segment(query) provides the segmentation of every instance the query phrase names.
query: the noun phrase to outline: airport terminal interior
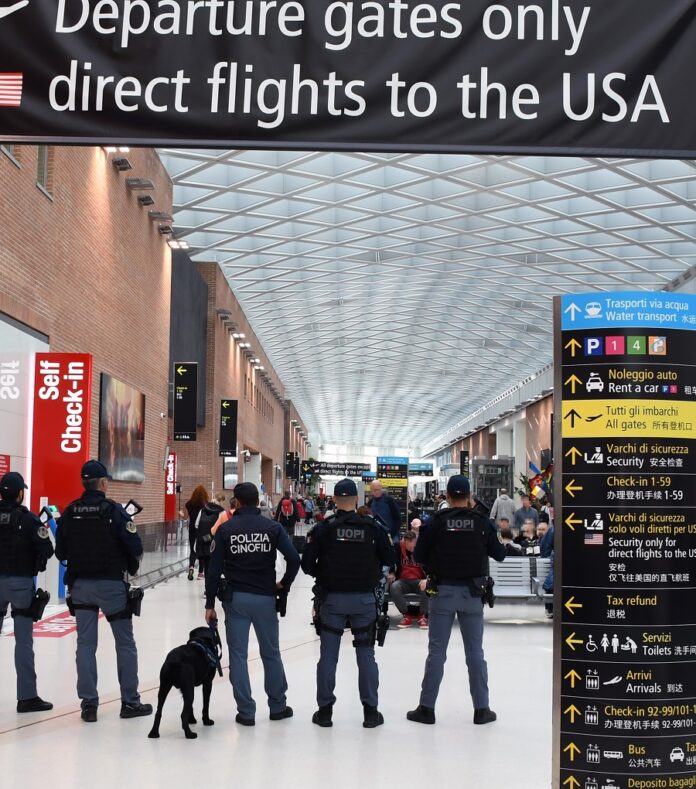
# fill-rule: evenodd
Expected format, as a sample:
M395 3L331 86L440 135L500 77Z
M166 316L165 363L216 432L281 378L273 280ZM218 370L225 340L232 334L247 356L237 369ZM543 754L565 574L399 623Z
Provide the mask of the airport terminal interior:
M52 523L80 492L80 463L96 457L110 470L110 497L143 507L134 517L145 551L135 583L145 589L141 615L134 619L142 702L156 704L161 662L204 621L204 579L188 575L190 546L185 505L198 484L229 501L236 483L253 482L274 514L285 491L316 506L295 534L304 538L341 478L352 476L362 501L379 478L404 506L402 529L424 525L452 476L465 471L479 500L489 509L506 489L517 510L524 492L554 521L554 296L611 292L696 293L696 166L693 161L566 157L21 145L2 143L0 155L0 472L20 471L28 482L26 503ZM94 727L83 723L76 691L75 630L56 558L37 579L52 599L33 632L39 695L54 704L51 712L17 713L12 621L8 611L0 638L0 761L3 785L198 787L386 787L397 785L543 789L552 783L553 615L552 598L529 578L549 571L532 548L524 591L500 577L495 608L485 608L484 644L495 724L476 727L459 630L453 631L434 726L420 726L404 716L417 705L428 646L427 626L396 627L401 619L392 602L386 643L376 649L384 726L364 730L351 635L343 636L332 729L313 726L319 639L312 625L312 579L299 571L279 628L292 720L268 720L259 647L252 635L248 665L258 709L254 728L236 724L226 645L212 692L213 728L197 724L198 740L183 739L178 692L165 705L160 740L147 739L152 717L122 721L113 637L103 616L98 625L99 720ZM200 720L201 694L197 688L194 709Z

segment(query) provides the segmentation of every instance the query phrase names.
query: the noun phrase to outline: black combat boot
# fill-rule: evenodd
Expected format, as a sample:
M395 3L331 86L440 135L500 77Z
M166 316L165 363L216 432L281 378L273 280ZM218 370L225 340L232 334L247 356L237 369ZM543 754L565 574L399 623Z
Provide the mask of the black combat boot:
M17 704L17 713L42 712L48 711L53 709L53 704L44 700L37 696L32 698L18 701Z
M384 723L383 715L379 712L377 707L363 704L364 710L364 715L363 728L374 728Z
M321 707L312 715L312 722L321 727L332 727L332 713L333 705L328 705Z
M87 706L82 709L81 713L81 717L83 721L88 723L97 721L97 706Z
M473 720L474 724L481 725L489 723L495 721L497 718L497 714L488 707L474 710L474 715Z
M153 708L151 704L145 704L139 703L127 704L122 702L120 714L120 718L132 718L151 715L153 711Z
M436 721L434 712L434 708L427 707L422 705L420 705L414 710L407 712L407 719L411 721L426 724L435 724Z

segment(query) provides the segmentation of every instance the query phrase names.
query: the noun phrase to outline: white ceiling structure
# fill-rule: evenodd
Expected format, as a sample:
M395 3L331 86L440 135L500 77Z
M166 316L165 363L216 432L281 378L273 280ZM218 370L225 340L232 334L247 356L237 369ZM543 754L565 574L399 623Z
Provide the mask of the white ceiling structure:
M696 163L680 161L605 160L570 158L307 152L159 150L174 183L174 219L176 236L188 242L193 260L218 262L310 431L327 443L419 448L552 360L552 295L591 290L659 290L696 263Z

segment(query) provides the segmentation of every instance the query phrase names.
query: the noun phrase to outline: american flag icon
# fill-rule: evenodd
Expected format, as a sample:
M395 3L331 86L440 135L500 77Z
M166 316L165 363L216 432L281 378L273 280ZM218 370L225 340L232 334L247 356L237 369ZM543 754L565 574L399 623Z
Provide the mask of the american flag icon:
M604 545L604 536L602 532L598 533L585 533L584 540L585 545Z
M0 73L0 107L19 107L21 104L23 85L23 73Z

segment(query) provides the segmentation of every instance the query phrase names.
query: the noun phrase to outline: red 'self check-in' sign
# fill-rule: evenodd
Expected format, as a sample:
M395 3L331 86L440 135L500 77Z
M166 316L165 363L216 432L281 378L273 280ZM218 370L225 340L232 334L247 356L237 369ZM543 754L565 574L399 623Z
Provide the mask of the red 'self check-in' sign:
M177 517L177 506L176 483L177 465L176 452L170 451L167 457L165 476L165 508L164 517L165 521L174 521Z
M61 510L71 501L81 495L80 471L82 464L89 458L91 401L92 359L90 354L38 353L35 362L34 415L33 420L31 500L35 506L41 497L46 497Z

